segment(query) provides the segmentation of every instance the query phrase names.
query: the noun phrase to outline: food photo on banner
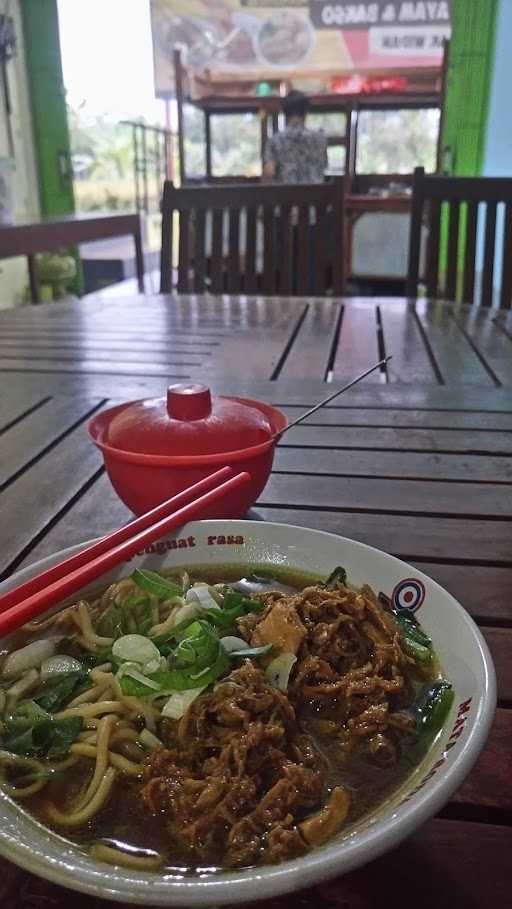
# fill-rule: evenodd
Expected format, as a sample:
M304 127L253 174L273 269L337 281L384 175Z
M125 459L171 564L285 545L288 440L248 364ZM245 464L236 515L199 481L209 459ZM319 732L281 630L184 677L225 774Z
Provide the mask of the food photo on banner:
M200 78L205 76L214 82L232 74L254 79L286 79L290 76L325 80L325 91L341 90L329 81L341 74L362 73L378 70L438 67L442 64L443 42L450 37L450 0L374 0L370 2L329 2L322 0L275 2L268 0L151 0L156 92L161 98L174 95L173 51L177 47L182 49L187 68Z

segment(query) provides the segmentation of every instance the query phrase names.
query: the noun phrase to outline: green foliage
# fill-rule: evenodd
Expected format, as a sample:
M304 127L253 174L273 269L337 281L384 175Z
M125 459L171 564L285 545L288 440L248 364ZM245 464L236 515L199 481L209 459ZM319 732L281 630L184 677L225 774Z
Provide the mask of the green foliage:
M360 112L358 122L357 156L356 169L359 174L373 174L410 173L418 166L424 166L427 171L435 171L436 150L439 122L439 113L438 109L402 110L376 110Z

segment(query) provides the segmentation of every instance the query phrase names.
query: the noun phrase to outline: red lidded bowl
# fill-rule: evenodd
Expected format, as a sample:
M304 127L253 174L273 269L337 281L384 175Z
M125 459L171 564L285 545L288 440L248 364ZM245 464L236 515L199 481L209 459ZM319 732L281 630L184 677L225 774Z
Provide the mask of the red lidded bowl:
M274 436L285 428L288 421L278 409L260 401L229 396L213 396L208 387L198 384L169 386L166 397L125 403L101 412L91 420L88 427L91 437L102 453L111 483L123 502L138 516L224 466L230 466L238 472L244 470L251 474L252 481L206 511L204 518L233 518L242 516L255 502L266 484L272 465L275 443Z

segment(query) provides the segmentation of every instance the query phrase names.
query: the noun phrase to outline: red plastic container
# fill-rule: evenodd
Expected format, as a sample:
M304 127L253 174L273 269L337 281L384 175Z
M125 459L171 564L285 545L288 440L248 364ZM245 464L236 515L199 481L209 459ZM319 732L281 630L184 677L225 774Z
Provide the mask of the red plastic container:
M286 427L288 420L279 410L263 402L243 398L212 395L206 385L170 385L165 398L128 402L101 412L89 422L89 433L103 455L107 472L114 488L121 499L138 516L223 466L230 466L238 471L245 470L251 474L252 482L241 488L232 497L215 505L205 518L233 518L242 516L258 498L266 483L272 467L275 443L274 436Z

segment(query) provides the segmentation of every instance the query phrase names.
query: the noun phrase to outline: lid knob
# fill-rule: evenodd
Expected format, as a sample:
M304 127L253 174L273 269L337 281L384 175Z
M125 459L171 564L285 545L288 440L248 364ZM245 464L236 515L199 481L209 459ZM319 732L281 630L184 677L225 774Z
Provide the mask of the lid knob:
M191 421L203 419L209 416L212 410L212 405L210 389L206 386L201 384L176 384L168 387L167 394L167 410L170 417L177 420L186 421Z

